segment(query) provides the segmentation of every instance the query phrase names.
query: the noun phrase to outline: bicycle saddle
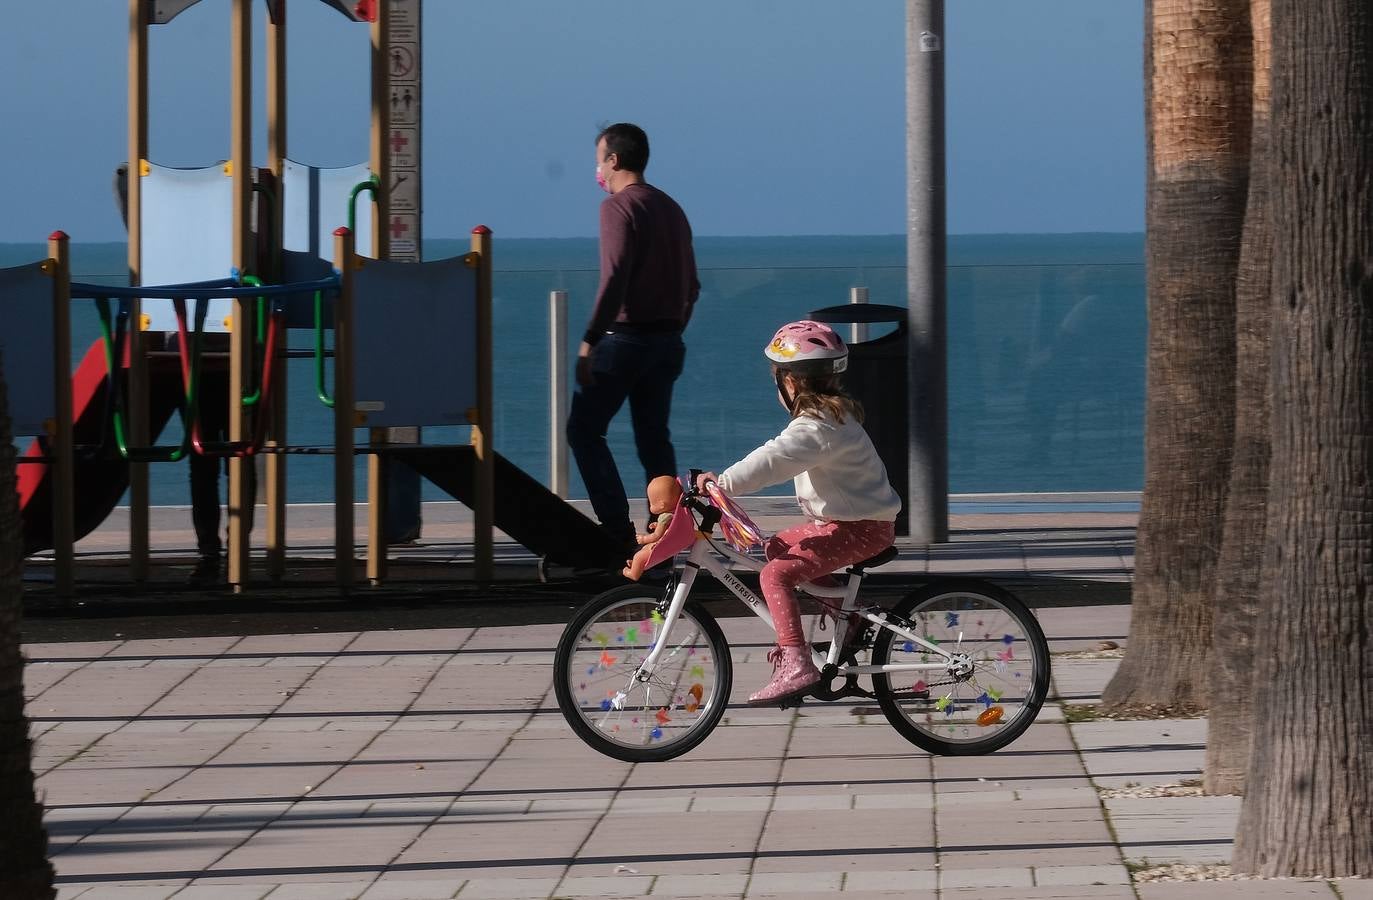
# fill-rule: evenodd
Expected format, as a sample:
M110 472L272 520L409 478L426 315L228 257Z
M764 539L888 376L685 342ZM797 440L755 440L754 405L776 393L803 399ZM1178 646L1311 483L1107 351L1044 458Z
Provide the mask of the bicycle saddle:
M847 571L852 574L862 575L864 569L880 567L896 558L899 554L898 548L890 545L888 548L869 558L848 567Z

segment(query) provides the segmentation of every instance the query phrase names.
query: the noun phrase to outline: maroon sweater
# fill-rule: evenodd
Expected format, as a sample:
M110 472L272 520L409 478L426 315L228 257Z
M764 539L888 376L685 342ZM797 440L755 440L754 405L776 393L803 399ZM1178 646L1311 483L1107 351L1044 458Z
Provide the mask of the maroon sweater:
M594 346L607 331L678 331L689 319L700 289L695 263L690 225L684 212L670 196L649 184L631 184L604 200L600 209L600 285L584 341Z

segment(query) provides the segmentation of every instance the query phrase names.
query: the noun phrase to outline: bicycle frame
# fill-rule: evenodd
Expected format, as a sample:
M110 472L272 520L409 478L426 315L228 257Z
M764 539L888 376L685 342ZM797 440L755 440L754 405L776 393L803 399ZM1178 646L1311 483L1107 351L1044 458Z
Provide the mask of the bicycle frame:
M708 571L775 631L775 624L764 600L742 583L729 569L729 561L758 573L763 567L763 562L738 552L728 546L718 545L699 530L682 570L652 649L639 668L640 672L653 672L660 655L667 646L672 628L686 603L700 570ZM943 661L930 663L867 665L841 664L839 660L845 634L850 625L848 616L841 616L835 624L834 636L825 656L812 648L812 657L818 669L832 664L836 675L860 675L928 670L947 671L955 655L886 617L886 613L854 609L862 576L850 576L846 586L832 588L813 584L804 584L799 588L811 596L842 600L842 611L852 612L881 628L887 629L941 657ZM725 562L716 557L716 553L725 556Z

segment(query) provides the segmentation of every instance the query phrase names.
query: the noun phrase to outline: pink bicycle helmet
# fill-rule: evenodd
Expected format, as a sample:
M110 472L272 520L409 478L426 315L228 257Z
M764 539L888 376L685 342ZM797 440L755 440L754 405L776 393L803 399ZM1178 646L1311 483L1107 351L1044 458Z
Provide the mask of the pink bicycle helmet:
M801 320L786 324L779 329L764 350L766 357L779 367L804 375L816 375L840 373L847 369L848 349L837 333L826 324L809 320Z

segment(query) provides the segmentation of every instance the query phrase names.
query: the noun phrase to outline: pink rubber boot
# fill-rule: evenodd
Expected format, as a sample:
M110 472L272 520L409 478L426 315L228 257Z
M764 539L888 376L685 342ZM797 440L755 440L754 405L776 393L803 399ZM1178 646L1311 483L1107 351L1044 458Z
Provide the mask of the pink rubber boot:
M820 674L812 662L809 649L805 647L779 646L768 652L768 660L774 664L773 677L769 684L749 698L748 705L773 705L802 693L815 685L820 679Z

